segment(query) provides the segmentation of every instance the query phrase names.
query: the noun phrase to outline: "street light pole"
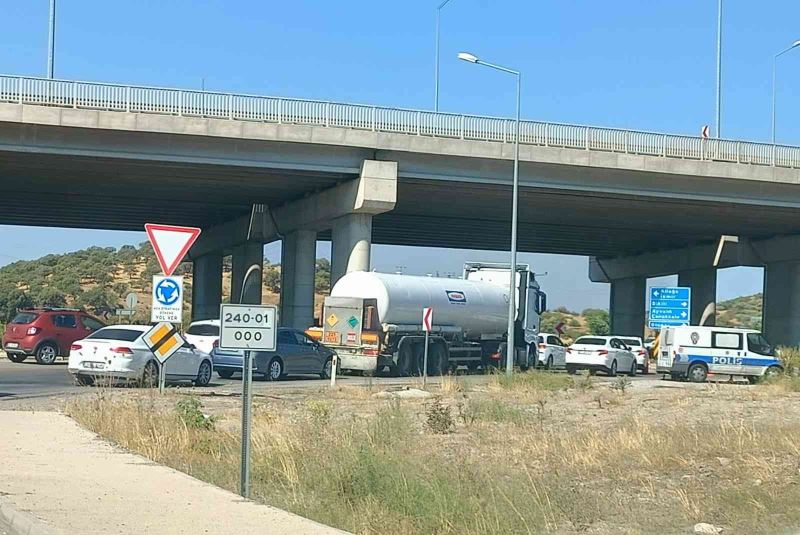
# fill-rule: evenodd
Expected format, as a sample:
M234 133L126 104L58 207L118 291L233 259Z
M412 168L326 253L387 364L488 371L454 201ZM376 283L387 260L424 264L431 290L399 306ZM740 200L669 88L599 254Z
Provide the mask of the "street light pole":
M722 49L722 26L723 0L718 0L718 7L717 44L717 62L716 85L716 137L721 138L721 95Z
M475 64L482 65L514 75L517 81L516 96L515 143L512 190L511 238L510 257L511 255L510 272L509 305L508 310L506 374L511 375L513 371L515 348L515 339L516 293L517 261L518 201L519 165L520 129L521 85L521 72L484 61L469 53L463 52L458 54L459 59Z
M49 37L48 52L47 73L47 77L51 79L54 77L54 61L55 39L56 2L56 0L50 0L49 23Z
M436 14L435 48L435 111L439 112L439 81L440 59L440 17L442 8L446 6L451 0L445 0L437 7Z
M800 40L797 40L789 47L783 50L774 56L773 60L772 83L772 110L771 133L772 144L776 145L776 71L777 59L788 52L800 46Z

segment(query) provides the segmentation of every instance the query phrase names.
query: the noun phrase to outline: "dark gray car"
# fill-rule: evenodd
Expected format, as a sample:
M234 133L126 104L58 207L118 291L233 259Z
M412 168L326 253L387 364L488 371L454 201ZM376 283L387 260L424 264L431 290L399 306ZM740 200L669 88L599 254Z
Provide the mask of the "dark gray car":
M277 349L273 352L253 352L254 366L254 373L263 375L270 380L277 380L283 376L290 375L318 375L324 379L330 378L332 362L334 351L311 338L302 331L289 328L279 328L277 335ZM230 378L235 373L241 373L243 366L243 351L229 351L214 347L211 354L215 369L222 378Z

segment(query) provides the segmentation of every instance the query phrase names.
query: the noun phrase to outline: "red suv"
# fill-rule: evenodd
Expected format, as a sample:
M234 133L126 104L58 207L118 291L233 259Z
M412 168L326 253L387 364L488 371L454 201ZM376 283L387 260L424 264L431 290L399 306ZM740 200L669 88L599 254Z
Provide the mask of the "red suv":
M72 343L105 326L102 322L84 312L74 309L43 308L39 309L20 310L10 323L8 323L2 340L2 346L10 360L17 363L22 362L29 356L33 355L39 364L53 364L58 356L68 356Z

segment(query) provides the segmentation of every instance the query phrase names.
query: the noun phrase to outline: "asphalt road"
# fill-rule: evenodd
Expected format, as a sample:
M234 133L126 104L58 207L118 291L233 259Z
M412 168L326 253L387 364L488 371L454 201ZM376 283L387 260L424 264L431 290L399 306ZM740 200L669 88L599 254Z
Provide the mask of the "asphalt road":
M67 360L60 360L52 365L38 365L32 357L22 363L12 363L0 352L0 403L4 400L43 397L86 391L86 387L75 385L71 376L67 371ZM253 392L259 394L267 394L271 391L280 390L300 390L326 387L328 383L315 376L303 376L301 377L289 377L277 382L268 382L259 377L254 378ZM385 387L419 384L421 378L401 377L365 377L348 375L337 378L337 385L370 385ZM235 394L241 391L241 378L237 375L230 379L223 379L214 374L211 385L197 390L225 394ZM472 374L465 374L461 378L466 381L478 383L486 380L482 373ZM651 373L647 376L637 376L634 381L653 381L661 378ZM615 380L598 374L597 381L610 381ZM432 377L428 381L434 385L439 382L440 378ZM184 386L188 383L178 383L167 387Z

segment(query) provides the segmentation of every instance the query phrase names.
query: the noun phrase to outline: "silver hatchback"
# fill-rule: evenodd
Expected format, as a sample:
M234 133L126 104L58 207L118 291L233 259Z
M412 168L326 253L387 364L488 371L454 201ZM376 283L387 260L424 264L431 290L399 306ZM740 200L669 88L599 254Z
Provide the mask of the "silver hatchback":
M253 352L253 372L262 375L269 380L277 380L286 375L318 375L324 379L330 378L331 374L334 351L318 342L299 330L288 328L279 328L277 335L277 347L275 352ZM241 373L243 368L243 352L222 350L216 344L211 353L215 372L222 378L230 378L236 373Z

